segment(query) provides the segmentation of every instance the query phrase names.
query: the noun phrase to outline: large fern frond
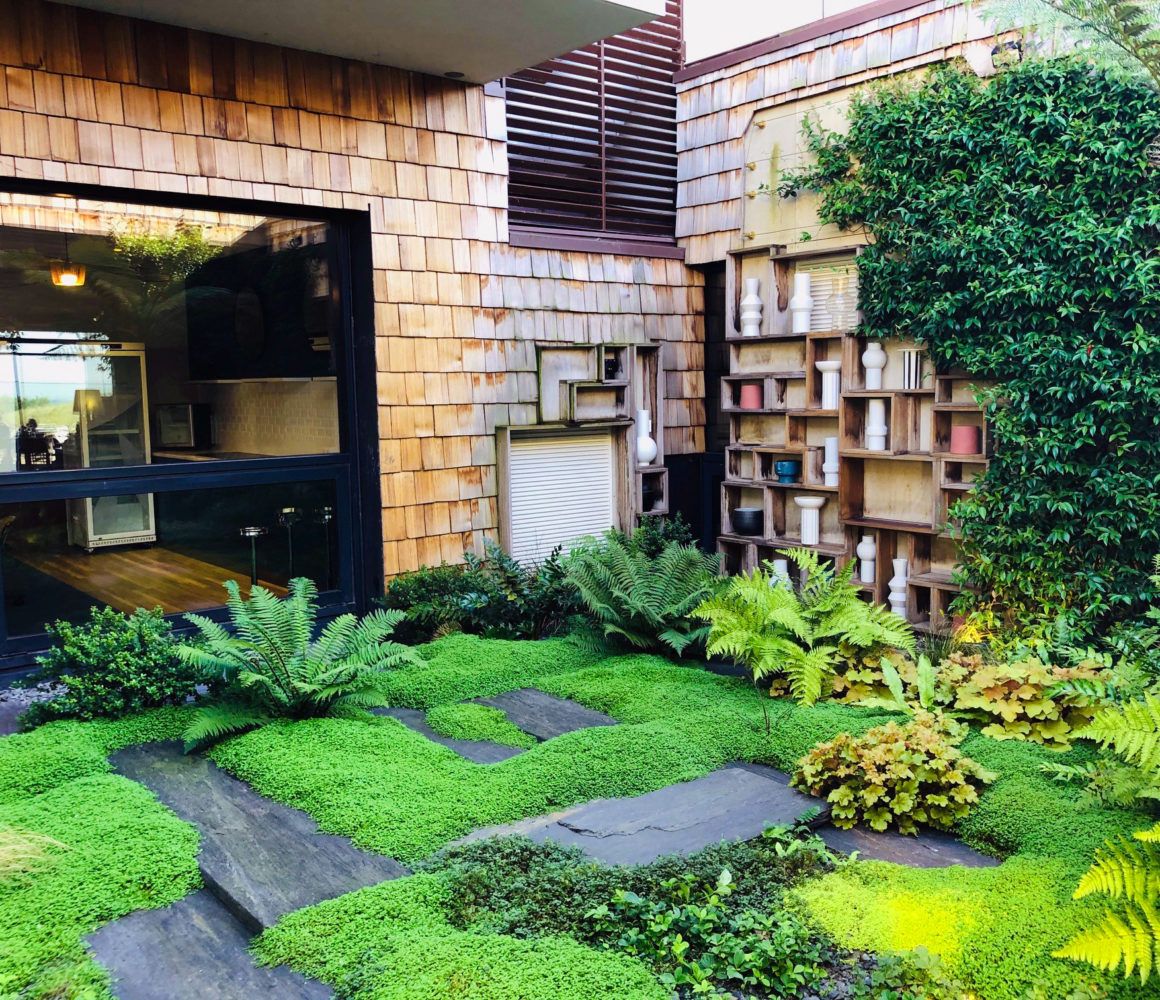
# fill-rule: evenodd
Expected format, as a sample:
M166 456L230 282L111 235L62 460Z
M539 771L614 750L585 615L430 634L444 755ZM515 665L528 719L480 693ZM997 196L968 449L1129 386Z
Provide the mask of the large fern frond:
M1141 701L1104 709L1093 718L1083 735L1098 742L1105 747L1112 747L1116 753L1129 763L1147 771L1160 774L1160 697L1150 694Z

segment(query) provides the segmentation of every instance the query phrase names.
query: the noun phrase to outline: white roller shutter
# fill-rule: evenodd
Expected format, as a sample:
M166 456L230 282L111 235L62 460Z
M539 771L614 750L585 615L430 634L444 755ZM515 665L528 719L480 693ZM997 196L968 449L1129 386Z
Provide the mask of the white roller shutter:
M810 326L811 331L844 331L854 329L858 322L858 273L855 257L843 257L815 263L800 264L797 271L811 274L811 296L814 302Z
M614 525L615 495L614 455L611 432L604 431L572 433L548 436L512 436L510 444L510 481L509 505L511 533L511 554L521 561L538 562L547 557L558 544L568 548L569 544L585 536L599 534Z

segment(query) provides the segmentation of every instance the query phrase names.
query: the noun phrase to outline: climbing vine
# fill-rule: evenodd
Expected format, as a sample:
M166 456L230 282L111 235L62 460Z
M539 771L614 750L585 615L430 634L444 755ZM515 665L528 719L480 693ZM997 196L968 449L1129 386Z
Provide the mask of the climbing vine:
M872 337L902 336L924 342L940 368L961 367L999 386L980 397L993 427L995 458L974 492L955 507L964 574L996 608L1024 621L1066 613L1093 629L1132 615L1155 591L1147 576L1152 554L1160 550L1160 176L1145 153L1160 127L1160 97L1147 88L1073 61L1026 63L984 82L954 67L943 67L922 81L867 91L854 101L845 135L806 126L815 165L783 180L779 194L791 198L805 188L819 192L821 220L868 233L872 241L860 259L861 332Z

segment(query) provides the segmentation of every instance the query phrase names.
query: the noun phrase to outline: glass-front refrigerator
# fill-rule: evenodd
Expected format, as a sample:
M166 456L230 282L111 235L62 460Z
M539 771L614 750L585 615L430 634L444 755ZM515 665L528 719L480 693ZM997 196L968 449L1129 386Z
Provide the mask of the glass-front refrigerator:
M0 436L13 443L0 457L7 465L2 471L41 471L53 469L106 468L148 464L150 455L144 348L142 344L49 339L42 335L6 337L0 341ZM150 543L157 541L152 494L68 500L68 542L89 551L109 546Z

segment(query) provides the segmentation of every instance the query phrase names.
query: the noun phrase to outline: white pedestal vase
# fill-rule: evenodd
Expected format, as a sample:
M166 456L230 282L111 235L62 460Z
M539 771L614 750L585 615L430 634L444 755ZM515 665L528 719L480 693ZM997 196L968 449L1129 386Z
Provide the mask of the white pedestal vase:
M891 611L905 619L906 615L908 568L908 560L904 558L894 558L892 562L894 574L889 582L889 590L888 599Z
M650 410L642 409L636 412L636 457L638 465L648 465L654 461L658 453L658 447L656 442L651 436L652 427Z
M815 362L815 366L821 374L821 410L838 410L841 387L841 360L824 360Z
M865 390L881 390L883 386L883 370L887 363L887 355L881 343L876 340L871 340L861 359L865 374Z
M866 448L871 451L885 451L887 446L887 439L889 431L886 419L885 399L872 398L867 401L867 419L865 431Z
M792 323L792 333L797 334L809 333L811 326L811 318L814 305L814 301L811 295L811 279L809 273L794 273L794 292L789 304Z
M741 333L743 337L760 337L763 308L763 304L760 294L760 280L756 278L746 278L744 282L745 288L745 294L740 303L740 319Z
M871 584L875 582L876 558L876 543L873 535L864 535L856 548L856 553L859 560L859 578L861 582Z
M826 497L808 496L799 496L794 498L794 502L801 509L801 543L805 546L817 545L820 541L820 510L826 501Z
M824 485L834 487L839 485L839 437L831 436L824 439L824 458L822 468L824 479Z

